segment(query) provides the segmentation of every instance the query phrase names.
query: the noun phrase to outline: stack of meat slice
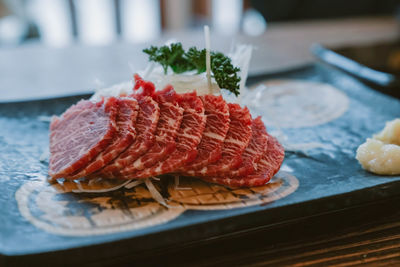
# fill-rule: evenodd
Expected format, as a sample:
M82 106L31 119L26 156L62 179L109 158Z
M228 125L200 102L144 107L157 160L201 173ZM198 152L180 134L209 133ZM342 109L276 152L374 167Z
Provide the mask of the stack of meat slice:
M109 97L95 103L85 99L70 107L61 117L54 117L50 126L50 156L49 175L53 178L75 179L83 177L92 178L96 177L122 179L139 179L164 174L171 174L185 176L194 176L204 180L233 187L246 187L264 185L279 169L284 157L284 150L274 137L269 135L260 117L252 119L248 109L235 104L226 103L221 96L206 95L198 97L195 93L177 94L170 86L160 91L155 91L154 85L135 75L135 86L132 95L121 97Z

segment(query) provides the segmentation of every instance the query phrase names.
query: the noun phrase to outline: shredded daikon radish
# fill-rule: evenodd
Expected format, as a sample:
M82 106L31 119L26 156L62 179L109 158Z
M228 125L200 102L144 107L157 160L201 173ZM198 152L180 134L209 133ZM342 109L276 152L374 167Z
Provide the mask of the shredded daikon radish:
M38 116L38 120L44 122L51 122L52 118L52 116L48 116L40 115L42 116Z
M263 84L259 84L259 85L252 89L253 90L248 90L244 96L243 95L242 99L245 103L248 106L257 109L261 108L262 103L261 99L263 94L267 88L267 86Z
M74 183L77 185L78 189L79 190L74 190L77 192L82 192L80 191L84 190L82 186L83 185L81 185L79 180L75 180ZM74 191L73 189L72 192L74 192Z
M206 54L206 68L207 82L209 90L209 94L212 94L211 83L211 64L210 47L211 49L210 36L209 28L206 24L204 27L205 42Z
M174 73L169 69L167 74L164 74L163 66L159 66L153 62L149 63L144 70L131 70L140 74L143 78L152 82L155 84L156 90L162 90L167 85L172 85L177 93L186 93L196 91L198 95L205 95L209 94L220 95L222 92L224 97L229 102L240 102L240 98L238 98L228 90L221 90L212 75L211 70L211 56L210 31L208 26L204 26L204 30L206 47L206 73L197 74L195 71L178 74ZM232 64L239 67L241 70L239 74L241 79L240 86L241 95L245 96L245 85L247 78L252 49L252 45L241 45L236 46L233 52L229 54L232 60ZM101 97L126 95L132 92L132 80L109 87L97 90L95 94L91 97L91 101L97 101L101 99Z
M147 178L143 181L145 181L145 184L153 198L159 203L167 208L169 208L169 207L162 196L151 181L150 178Z
M164 75L161 69L155 68L148 78L148 80L152 81L155 85L158 90L165 88L166 85L172 85L177 93L186 93L196 91L198 95L204 95L209 94L210 88L207 83L206 73L196 74L196 72L190 72L179 74L172 74ZM212 77L211 79L211 88L212 94L220 94L220 89L218 85Z
M95 190L91 189L84 189L80 183L79 181L75 181L79 190L72 190L72 192L77 193L102 193L114 191L119 189L125 186L131 182L133 180L127 180L127 181L121 184L111 188L103 189L99 189Z
M100 178L91 179L89 180L88 185L91 186L97 183L102 181L104 179L102 178L98 177Z
M96 91L96 93L89 99L92 101L100 101L102 97L115 96L128 95L132 93L133 84L132 81L127 81L125 82L119 83L107 88L103 88Z
M232 45L231 51L228 56L231 58L233 65L240 68L239 76L240 78L239 91L240 93L238 97L237 97L231 92L227 90L221 90L221 93L225 100L230 103L237 103L242 104L242 102L247 105L252 102L254 98L246 88L245 84L246 84L248 74L249 66L253 48L253 46L249 45L239 44L241 45Z
M46 148L42 153L39 158L39 160L40 162L44 162L48 161L50 154L49 148Z
M250 63L251 58L252 54L253 46L249 45L240 44L235 46L233 52L229 54L229 56L232 60L232 64L240 68L240 72L239 74L241 79L240 83L240 87L239 102L241 101L241 98L243 94L244 94L246 89L245 86L247 80Z
M149 66L147 66L143 75L143 79L146 79L144 80L148 79L148 78L153 71L155 66L154 62L149 62L151 63L147 65Z
M77 193L104 193L114 191L124 187L127 189L130 189L134 187L143 184L144 182L151 195L157 202L166 207L169 208L169 206L151 181L151 179L157 180L161 180L159 178L155 177L150 177L152 178L148 178L140 180L134 180L132 179L125 182L116 186L111 188L101 189L84 189L81 184L79 179L74 181L79 189L73 189L72 192Z
M67 180L64 178L57 178L59 179L54 179L54 181L55 181L61 185L63 185L63 183Z
M137 180L135 181L134 181L125 185L125 188L130 189L134 187L144 183L144 181L142 180Z

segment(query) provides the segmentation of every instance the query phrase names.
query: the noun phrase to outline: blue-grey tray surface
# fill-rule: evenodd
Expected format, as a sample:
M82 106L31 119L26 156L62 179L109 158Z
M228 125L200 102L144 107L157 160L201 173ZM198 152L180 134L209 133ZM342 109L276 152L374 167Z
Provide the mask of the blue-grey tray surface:
M235 209L210 211L188 210L175 219L164 224L116 233L91 236L68 236L53 234L39 229L21 216L14 193L25 183L46 176L48 165L39 161L39 157L48 146L48 123L41 121L39 116L49 116L60 113L82 97L72 97L16 103L0 104L0 206L2 210L0 214L0 255L13 256L59 251L87 246L98 245L92 253L101 253L101 245L130 239L132 246L121 250L149 249L208 238L213 236L284 221L299 216L339 209L397 195L399 195L400 176L379 176L369 173L362 169L355 158L356 149L368 137L382 129L387 121L400 116L400 101L375 91L352 77L332 68L317 64L300 70L267 77L254 77L248 81L254 84L266 78L293 79L301 79L331 84L346 94L350 101L349 109L340 117L325 124L317 126L283 130L291 142L319 142L329 145L329 149L317 148L304 153L287 153L284 164L293 170L293 174L299 181L299 187L293 194L268 204ZM143 241L140 245L134 242L139 239ZM332 201L320 201L332 198ZM297 213L292 208L297 206Z

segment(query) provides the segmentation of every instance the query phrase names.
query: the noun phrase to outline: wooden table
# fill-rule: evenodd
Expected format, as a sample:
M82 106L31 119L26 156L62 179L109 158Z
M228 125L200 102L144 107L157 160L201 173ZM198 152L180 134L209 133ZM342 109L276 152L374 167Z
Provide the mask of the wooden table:
M309 217L283 224L278 224L272 229L266 231L262 228L242 233L233 233L228 236L224 236L194 244L184 244L179 248L175 248L168 251L156 251L139 259L137 263L157 265L162 262L175 266L301 266L352 266L356 265L377 266L400 266L400 211L398 206L387 205L388 202L378 202L361 208L359 207L328 214L324 214L313 218Z

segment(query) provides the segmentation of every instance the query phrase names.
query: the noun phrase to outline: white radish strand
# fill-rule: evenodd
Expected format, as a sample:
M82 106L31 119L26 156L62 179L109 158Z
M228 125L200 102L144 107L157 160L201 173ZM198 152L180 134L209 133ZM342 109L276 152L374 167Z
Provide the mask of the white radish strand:
M239 65L241 69L240 74L241 79L240 84L240 89L239 99L244 93L246 80L247 80L248 73L252 52L252 46L248 45L243 45L239 47L238 48L240 54L239 59Z
M50 116L40 115L39 117L38 115L38 120L42 122L45 122L50 123L52 119L52 116Z
M130 189L144 183L144 181L142 180L137 180L135 181L134 181L125 185L126 190L127 189ZM132 181L131 179L130 181Z
M76 180L74 181L77 186L78 189L72 190L72 192L78 193L83 192L84 189L83 189L82 185L81 185L79 180Z
M76 185L78 189L73 189L72 192L75 193L105 193L118 190L119 189L124 187L127 189L131 189L144 183L149 191L154 200L155 200L159 203L167 208L169 208L169 206L164 199L157 189L151 181L150 179L159 180L161 180L159 178L155 177L150 177L152 178L148 178L140 180L136 180L130 179L123 183L111 188L99 189L84 189L80 181L81 180L73 180ZM62 179L58 179L55 181L62 185L59 181L64 178L60 178Z
M231 52L227 55L231 58L233 65L240 68L239 76L241 80L239 84L239 95L236 99L235 103L240 103L243 101L245 101L244 98L249 99L249 92L246 93L246 88L245 86L247 79L252 52L253 46L249 45L241 44L236 45L232 44Z
M94 178L96 179L91 179L88 181L88 185L91 186L96 185L94 184L98 183L102 181L102 178Z
M39 158L39 160L40 162L44 162L48 161L48 160L50 156L50 152L48 148L46 148L42 153Z
M78 190L72 190L72 192L77 193L102 193L114 191L119 189L125 186L131 182L133 180L127 180L127 181L123 183L111 188L101 189L84 189L78 180L76 183L78 188Z
M209 28L206 24L204 27L205 42L206 54L206 69L207 81L209 92L209 94L212 94L211 72L211 66L210 47L211 47L210 40L210 33Z
M154 62L150 62L150 63L147 67L143 76L144 81L145 80L148 79L151 74L153 71L155 66Z
M145 181L145 184L153 198L159 203L167 208L169 208L169 207L162 196L151 181L150 178L147 178L143 181Z

